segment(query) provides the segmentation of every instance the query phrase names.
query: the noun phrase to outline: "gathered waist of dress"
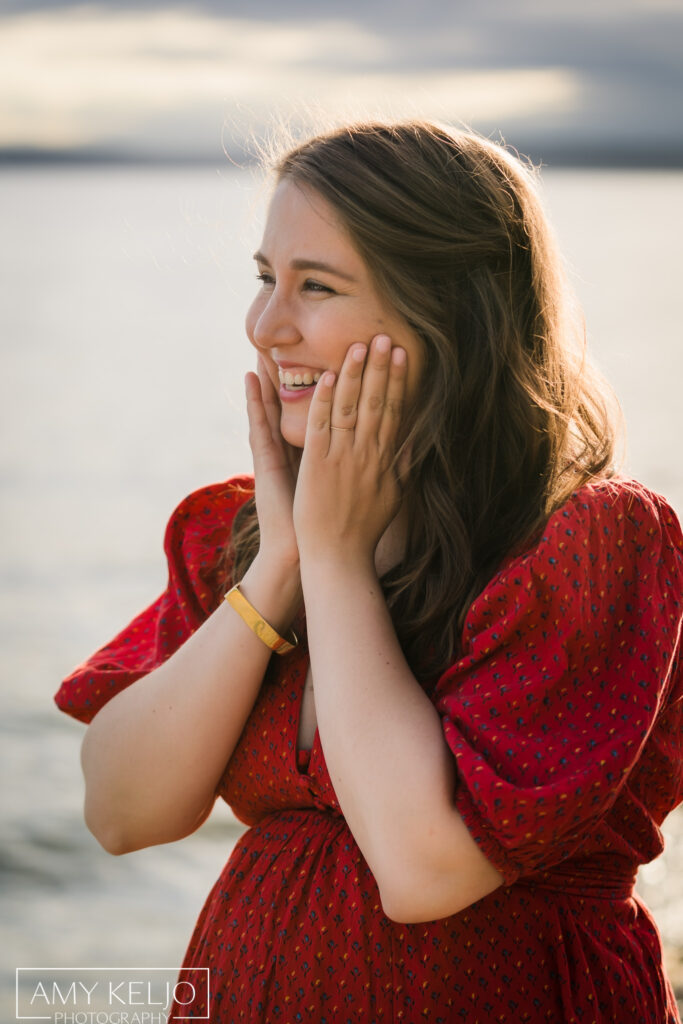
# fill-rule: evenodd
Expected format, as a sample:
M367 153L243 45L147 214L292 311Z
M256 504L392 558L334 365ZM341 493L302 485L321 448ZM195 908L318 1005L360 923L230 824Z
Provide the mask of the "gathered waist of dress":
M589 861L580 863L568 861L547 871L541 871L518 878L514 884L522 887L540 889L554 892L558 894L583 898L613 900L626 900L632 897L636 878L636 872L626 865L595 864Z
M275 844L280 839L286 842L290 840L294 831L302 830L311 835L315 835L322 841L333 835L340 835L353 839L344 816L334 809L323 805L312 805L282 807L264 811L257 817L252 817L244 822L248 827L239 840L240 844L249 843L251 837L266 837Z

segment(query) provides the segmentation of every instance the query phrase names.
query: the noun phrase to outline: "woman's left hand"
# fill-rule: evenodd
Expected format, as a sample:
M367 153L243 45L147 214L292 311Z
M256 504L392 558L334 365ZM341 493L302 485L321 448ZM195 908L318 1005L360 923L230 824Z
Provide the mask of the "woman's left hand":
M318 383L310 405L305 441L294 498L294 522L300 554L318 559L329 557L372 563L378 541L400 507L401 490L394 459L406 384L406 351L401 347L392 348L388 335L377 335L369 346L356 343L349 348L337 380L331 371L325 372Z

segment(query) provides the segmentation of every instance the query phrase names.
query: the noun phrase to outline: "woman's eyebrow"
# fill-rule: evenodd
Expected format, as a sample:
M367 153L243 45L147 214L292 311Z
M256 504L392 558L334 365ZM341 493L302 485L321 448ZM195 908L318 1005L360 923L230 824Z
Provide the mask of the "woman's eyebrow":
M326 262L304 258L295 259L290 262L290 268L299 271L316 270L328 273L341 278L350 282L355 282L356 280L353 276L332 266ZM254 260L266 266L270 267L271 265L267 257L262 252L258 251L254 253Z

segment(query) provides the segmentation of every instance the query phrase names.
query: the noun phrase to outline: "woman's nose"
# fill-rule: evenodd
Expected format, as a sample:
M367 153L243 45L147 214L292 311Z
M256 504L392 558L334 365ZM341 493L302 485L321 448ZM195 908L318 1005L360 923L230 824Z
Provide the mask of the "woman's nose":
M296 344L301 338L292 309L287 301L280 298L273 292L269 297L264 307L257 311L257 316L253 326L253 340L260 347L266 348L291 344Z

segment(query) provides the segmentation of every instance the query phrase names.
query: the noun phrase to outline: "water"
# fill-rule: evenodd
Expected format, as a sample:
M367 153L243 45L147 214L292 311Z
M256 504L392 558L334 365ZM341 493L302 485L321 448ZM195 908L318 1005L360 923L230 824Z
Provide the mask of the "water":
M15 966L180 964L197 912L241 830L225 807L219 805L200 832L182 842L114 859L100 849L83 825L79 747L84 728L53 710L52 695L63 675L122 626L166 585L161 539L168 512L191 489L250 467L242 395L242 376L252 361L241 321L255 286L250 256L259 241L258 190L246 171L31 168L0 173L0 309L2 365L0 414L5 440L0 457L2 580L0 595L4 696L0 750L4 761L1 946L4 954L0 1015L13 1020L13 978ZM584 305L593 351L621 397L629 432L630 472L683 509L680 385L683 363L678 302L683 226L683 174L557 171L544 174L546 197ZM654 908L674 970L683 936L683 817L674 814L665 827L669 847L664 857L641 873L640 889Z

